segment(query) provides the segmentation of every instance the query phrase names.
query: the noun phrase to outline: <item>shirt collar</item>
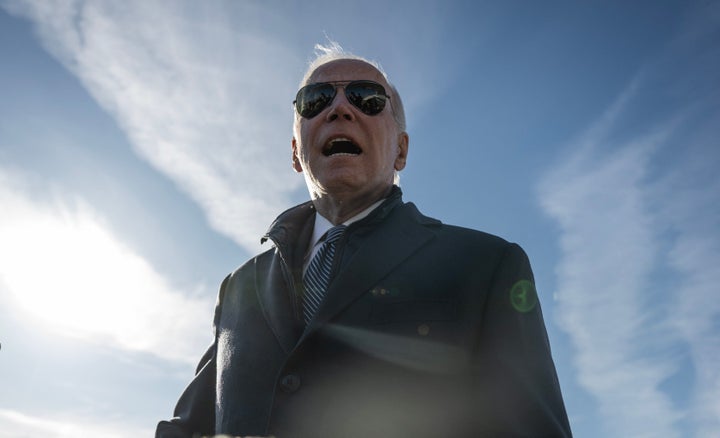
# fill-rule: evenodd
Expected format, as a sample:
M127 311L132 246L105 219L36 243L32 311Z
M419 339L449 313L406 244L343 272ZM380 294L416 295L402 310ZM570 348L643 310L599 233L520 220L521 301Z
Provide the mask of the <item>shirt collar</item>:
M313 232L309 247L309 253L315 247L328 230L334 226L327 218L316 212ZM386 200L383 198L374 203L359 213L345 221L342 224L347 226L366 217L381 204Z

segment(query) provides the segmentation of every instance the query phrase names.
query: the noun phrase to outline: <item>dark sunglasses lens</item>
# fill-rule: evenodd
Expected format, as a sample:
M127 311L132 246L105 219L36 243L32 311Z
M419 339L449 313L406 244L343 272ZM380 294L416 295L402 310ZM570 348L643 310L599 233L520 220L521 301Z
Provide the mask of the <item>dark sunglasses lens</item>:
M331 84L313 84L304 87L299 91L296 97L296 109L299 115L306 118L312 118L318 114L334 99L335 89Z
M381 85L374 82L358 81L350 83L346 86L345 91L347 99L365 114L370 115L374 115L378 114L384 109L386 102L385 90Z

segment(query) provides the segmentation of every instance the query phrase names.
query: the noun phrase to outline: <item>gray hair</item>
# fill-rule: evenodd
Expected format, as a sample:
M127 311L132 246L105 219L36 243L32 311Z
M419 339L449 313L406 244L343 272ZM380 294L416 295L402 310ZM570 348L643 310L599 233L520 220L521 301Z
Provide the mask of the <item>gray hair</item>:
M300 88L308 84L308 82L313 73L321 66L330 62L343 59L356 60L369 64L381 73L389 86L390 104L395 122L400 131L406 131L406 123L404 107L398 91L388 78L387 75L378 62L361 57L346 51L335 41L329 40L327 45L316 44L314 48L316 57L310 62L306 71L300 83Z

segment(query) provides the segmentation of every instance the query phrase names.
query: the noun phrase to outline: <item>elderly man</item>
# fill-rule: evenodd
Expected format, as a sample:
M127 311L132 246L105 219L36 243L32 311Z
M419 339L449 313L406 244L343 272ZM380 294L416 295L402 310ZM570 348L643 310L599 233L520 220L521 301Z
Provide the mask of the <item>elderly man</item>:
M275 245L228 276L221 286L214 321L214 343L201 360L195 377L179 400L172 420L158 424L157 437L178 437L219 434L276 436L280 438L325 437L554 437L571 435L527 256L520 247L492 235L448 225L422 215L412 203L403 203L401 191L394 183L397 172L405 168L409 143L400 96L376 64L332 49L312 63L296 97L292 161L293 169L303 173L312 200L281 213L264 237Z

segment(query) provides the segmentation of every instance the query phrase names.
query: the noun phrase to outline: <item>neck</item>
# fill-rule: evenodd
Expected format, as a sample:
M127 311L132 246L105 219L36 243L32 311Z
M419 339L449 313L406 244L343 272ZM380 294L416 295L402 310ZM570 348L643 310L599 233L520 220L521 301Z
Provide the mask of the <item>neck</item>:
M338 193L331 194L327 193L321 194L314 194L313 199L313 203L317 212L327 219L334 225L338 225L358 214L379 200L389 195L392 188L391 185L381 192L366 193L362 194Z

